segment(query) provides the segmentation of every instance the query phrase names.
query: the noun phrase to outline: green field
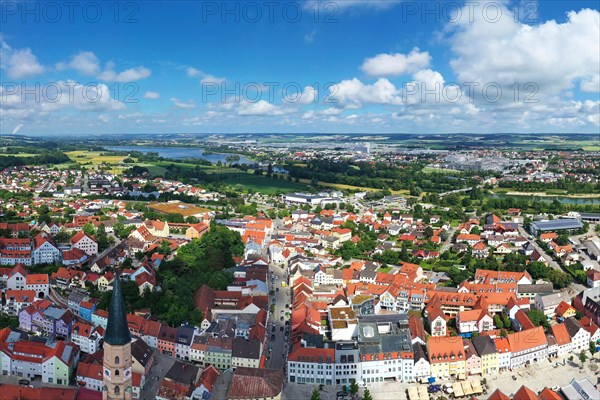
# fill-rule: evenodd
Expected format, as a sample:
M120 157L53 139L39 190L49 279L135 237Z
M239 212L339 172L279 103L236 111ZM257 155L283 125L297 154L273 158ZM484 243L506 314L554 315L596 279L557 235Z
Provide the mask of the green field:
M460 173L461 171L453 169L439 168L428 167L424 167L422 171L424 173L428 173L426 174L433 173L451 173L449 174L456 173Z

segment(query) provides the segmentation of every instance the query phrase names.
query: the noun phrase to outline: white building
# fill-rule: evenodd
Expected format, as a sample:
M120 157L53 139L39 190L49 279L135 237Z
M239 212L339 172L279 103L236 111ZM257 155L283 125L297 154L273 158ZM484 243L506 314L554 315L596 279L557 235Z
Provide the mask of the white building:
M48 274L27 274L25 282L25 290L32 290L36 293L36 297L41 298L47 298L49 291L49 279Z
M430 376L430 364L426 352L425 346L419 343L415 343L413 346L414 356L414 361L413 372L414 380L418 381L418 380L422 378L426 378Z
M83 231L80 231L74 235L71 239L71 245L75 248L82 250L89 256L95 256L98 252L98 245L96 241L90 237L86 235Z
M525 330L515 333L509 334L507 338L510 345L511 350L510 369L521 367L525 365L534 364L548 358L547 357L547 350L548 344L542 327L536 327L536 328Z
M296 347L288 357L288 381L296 383L317 384L321 384L330 385L334 384L335 368L335 350L327 348L316 348Z
M582 350L588 351L591 336L589 332L582 327L580 325L575 319L571 317L566 319L564 323L567 330L571 339L572 352L576 352L578 353Z
M88 324L80 322L78 322L73 325L71 340L80 347L81 351L89 354L93 354L99 349L100 341L102 337L98 331L92 326Z

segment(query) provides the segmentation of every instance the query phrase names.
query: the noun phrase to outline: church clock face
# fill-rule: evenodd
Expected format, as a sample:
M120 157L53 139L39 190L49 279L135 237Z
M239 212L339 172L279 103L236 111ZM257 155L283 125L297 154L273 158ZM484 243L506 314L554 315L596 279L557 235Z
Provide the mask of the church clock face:
M110 369L106 368L104 368L104 376L109 377L107 378L111 378L111 373Z
M125 378L130 378L131 376L131 368L127 368L126 370L125 368L124 374Z

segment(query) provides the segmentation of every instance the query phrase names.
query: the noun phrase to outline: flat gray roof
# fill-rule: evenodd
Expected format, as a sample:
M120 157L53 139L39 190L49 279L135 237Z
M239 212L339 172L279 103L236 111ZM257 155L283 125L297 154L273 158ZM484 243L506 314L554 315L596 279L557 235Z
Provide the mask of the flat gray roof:
M577 219L556 219L558 220L538 221L534 221L530 223L536 230L541 231L555 230L568 229L578 229L584 227L581 221Z

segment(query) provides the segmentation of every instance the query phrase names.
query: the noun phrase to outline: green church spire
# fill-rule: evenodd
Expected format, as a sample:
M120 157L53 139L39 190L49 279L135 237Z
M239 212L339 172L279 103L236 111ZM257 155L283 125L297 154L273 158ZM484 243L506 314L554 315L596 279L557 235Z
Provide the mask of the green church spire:
M113 289L109 309L109 313L107 327L104 338L104 342L113 345L125 345L131 341L131 336L128 327L126 315L126 310L122 291L120 274L116 274L113 283Z

